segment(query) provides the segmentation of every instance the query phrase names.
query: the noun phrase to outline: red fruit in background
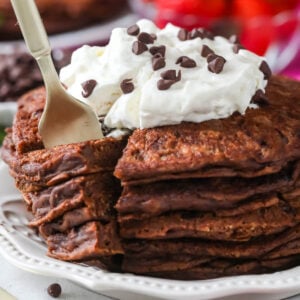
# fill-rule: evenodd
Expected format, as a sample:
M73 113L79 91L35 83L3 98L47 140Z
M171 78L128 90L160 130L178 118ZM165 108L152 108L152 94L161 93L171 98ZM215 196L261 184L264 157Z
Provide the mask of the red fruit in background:
M241 33L240 39L242 44L245 48L254 52L259 55L264 55L267 49L272 42L276 37L276 30L272 22L272 17L258 17L250 21L244 23L242 28Z
M175 25L183 27L190 29L197 27L208 27L210 23L213 19L220 18L223 16L226 10L226 1L222 0L209 0L211 1L203 0L155 0L157 11L156 22L158 26L162 28L169 22L173 23Z
M232 15L237 18L242 19L245 21L250 18L252 18L261 15L272 15L272 7L268 4L269 1L255 0L236 0L232 2Z
M156 3L158 10L163 10L167 9L182 14L188 14L213 18L220 17L222 16L225 10L226 6L226 1L222 0L209 0L211 1L203 0L157 0Z
M299 0L266 0L266 1L271 7L273 15L274 15L286 10L290 10L296 7L296 6L299 2Z

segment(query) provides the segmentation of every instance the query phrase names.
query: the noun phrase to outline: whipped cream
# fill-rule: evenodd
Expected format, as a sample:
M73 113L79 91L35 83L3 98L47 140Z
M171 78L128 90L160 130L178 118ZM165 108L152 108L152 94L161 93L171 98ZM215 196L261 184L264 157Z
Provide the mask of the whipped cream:
M241 48L236 54L233 50L233 43L223 37L215 36L213 40L207 37L182 40L178 38L180 28L169 24L161 31L149 20L141 20L137 22L140 33L145 32L154 35L153 43L146 45L148 49L153 46L165 46L164 65L155 71L153 65L153 55L149 50L136 54L132 51L133 43L137 41L138 35L129 35L126 28L113 29L109 44L104 47L83 46L73 53L70 65L63 68L60 73L60 79L68 87L68 92L77 98L89 104L99 116L106 115L104 122L106 126L113 128L146 128L179 123L183 121L200 122L211 119L226 118L236 111L243 114L248 107L257 107L250 101L258 90L264 92L267 81L260 67L264 58ZM207 57L202 57L201 52L204 45L208 46L215 54L225 59L221 72L216 73L209 71ZM180 79L163 89L158 89L158 81L162 79L162 73L168 70L175 70L178 76L180 70ZM192 67L183 67L175 61L185 55L196 64ZM93 90L83 94L83 83L91 80L96 81L93 85ZM124 79L126 90L122 90L121 86Z

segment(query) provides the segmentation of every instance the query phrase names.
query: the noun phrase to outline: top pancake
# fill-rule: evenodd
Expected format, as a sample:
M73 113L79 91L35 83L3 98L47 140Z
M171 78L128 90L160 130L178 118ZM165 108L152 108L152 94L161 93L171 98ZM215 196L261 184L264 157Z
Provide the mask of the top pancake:
M300 158L300 83L289 79L274 76L270 80L266 90L268 103L256 109L248 108L245 114L241 115L237 113L227 118L197 123L183 123L175 125L146 129L138 129L134 131L115 170L115 175L122 180L123 185L158 181L166 179L234 176L253 177L279 172L287 163Z

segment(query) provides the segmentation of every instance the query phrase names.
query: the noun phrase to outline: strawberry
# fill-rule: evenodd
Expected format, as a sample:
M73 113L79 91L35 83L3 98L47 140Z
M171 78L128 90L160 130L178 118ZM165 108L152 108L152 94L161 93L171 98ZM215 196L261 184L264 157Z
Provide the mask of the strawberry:
M226 5L226 1L222 0L210 0L209 2L206 0L168 0L170 1L162 0L157 0L156 3L158 10L170 10L177 13L184 14L188 14L198 16L204 16L210 18L215 18L220 17L223 15Z
M255 0L234 0L232 4L232 15L237 18L245 21L249 19L257 16L266 15L272 15L272 8L267 2L269 1Z

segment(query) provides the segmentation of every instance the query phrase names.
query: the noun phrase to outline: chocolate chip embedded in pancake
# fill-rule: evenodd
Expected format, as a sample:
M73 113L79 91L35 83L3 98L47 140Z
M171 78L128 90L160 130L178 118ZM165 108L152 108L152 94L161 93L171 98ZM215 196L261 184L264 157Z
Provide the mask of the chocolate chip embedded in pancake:
M186 123L149 129L135 130L130 139L122 157L119 161L114 174L122 180L122 184L137 184L162 180L178 178L239 176L244 177L254 177L279 172L289 162L300 158L300 91L298 82L278 77L272 77L267 88L267 96L269 100L269 104L256 109L249 108L244 115L236 114L224 119L207 121L200 123Z

